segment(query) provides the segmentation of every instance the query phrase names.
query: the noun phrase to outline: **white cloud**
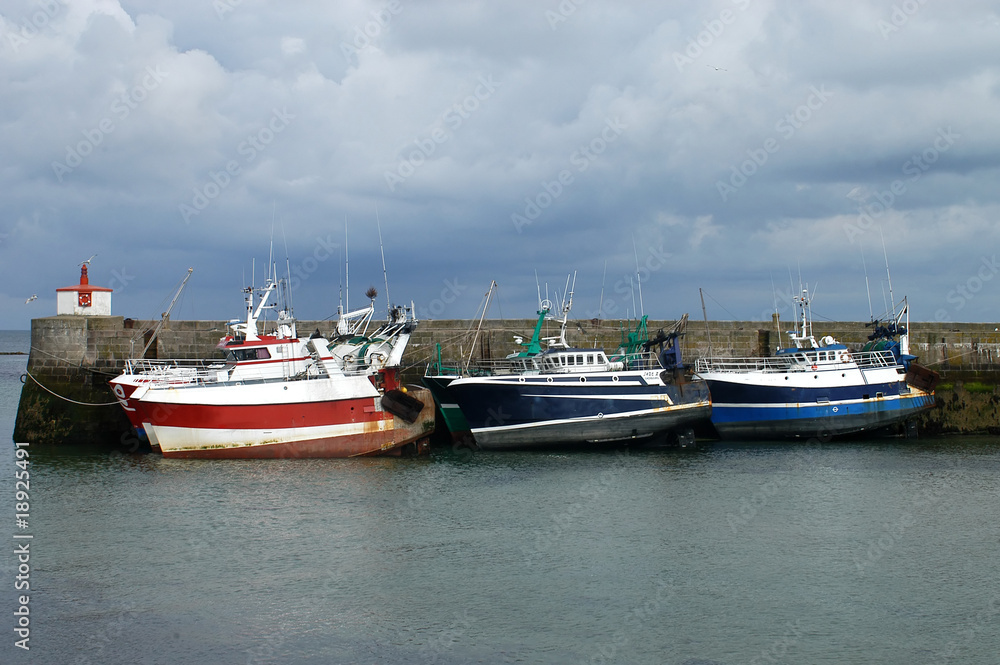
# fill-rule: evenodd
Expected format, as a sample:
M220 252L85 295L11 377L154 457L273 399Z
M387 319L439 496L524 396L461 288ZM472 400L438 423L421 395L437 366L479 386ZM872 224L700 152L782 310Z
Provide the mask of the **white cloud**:
M403 2L393 14L384 2L268 4L245 0L220 16L208 2L144 0L35 3L7 2L0 18L0 184L8 194L0 218L0 274L12 299L64 285L82 247L101 254L92 269L95 280L126 263L138 277L116 295L116 311L143 317L151 293L167 292L187 265L202 260L190 289L204 293L191 317L224 318L238 306L239 272L266 246L272 212L284 220L292 260L351 218L358 242L351 270L381 272L359 258L377 242L369 231L376 204L401 283L394 297L433 300L444 277L485 284L492 278L524 286L524 293L507 293L523 315L534 310L531 274L541 264L560 274L578 268L593 285L608 259L610 273L634 270L630 236L672 248L668 288L645 293L647 310L670 319L710 280L739 316L755 316L770 299L767 273L807 260L820 272L837 317L866 318L856 294L835 300L832 291L854 283L859 266L858 242L845 230L899 181L903 187L863 238L884 227L895 279L925 301L940 303L994 242L1000 162L1000 23L989 3L928 4L885 37L878 21L890 20L891 3L752 2L616 3L591 0L552 25L544 6L528 0L502 3ZM566 170L573 178L519 234L511 219ZM302 316L327 316L330 285L316 275L295 299ZM991 283L956 316L974 320L993 317L1000 297ZM911 164L949 129L960 136L914 179ZM179 207L193 204L201 191L207 205L186 223ZM44 260L44 285L27 287L24 276ZM600 140L607 121L625 125L613 142ZM391 189L384 174L408 168L413 172ZM464 316L476 306L458 302L447 315ZM820 104L810 97L817 88L830 93ZM723 201L719 182L735 188ZM28 312L12 324L26 327Z

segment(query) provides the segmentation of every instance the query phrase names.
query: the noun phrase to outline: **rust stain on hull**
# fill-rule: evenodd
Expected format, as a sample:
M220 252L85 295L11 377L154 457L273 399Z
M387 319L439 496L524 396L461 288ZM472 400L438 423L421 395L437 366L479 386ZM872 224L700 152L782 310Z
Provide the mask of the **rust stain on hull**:
M363 433L351 436L222 448L173 451L164 452L164 457L194 459L273 459L296 458L344 458L362 456L400 456L404 454L425 454L429 452L429 436L433 433L435 417L433 399L429 390L416 386L407 387L408 394L422 402L423 406L414 422L410 423L386 413L387 418L369 423Z

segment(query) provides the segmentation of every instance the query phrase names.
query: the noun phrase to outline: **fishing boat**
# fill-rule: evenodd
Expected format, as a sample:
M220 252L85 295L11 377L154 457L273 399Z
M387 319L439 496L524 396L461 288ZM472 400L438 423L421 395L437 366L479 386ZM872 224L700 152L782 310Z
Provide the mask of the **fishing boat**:
M795 329L788 334L795 346L778 349L774 356L734 358L709 357L696 360L695 374L708 384L713 400L712 424L720 437L726 439L822 438L884 428L902 423L912 423L911 417L935 404L934 388L938 380L936 373L916 363L917 358L909 353L908 306L904 297L900 312L889 316L886 321L874 319L867 325L874 329L862 349L852 349L828 335L817 340L813 333L809 292L804 289L794 300L799 311Z
M484 320L497 287L496 281L492 280L474 319L478 318L479 323L473 334L471 326L465 339L471 339L468 358L461 364L443 362L441 343L436 344L436 357L427 367L421 380L423 385L430 390L444 425L455 446L463 448L475 448L476 446L470 427L457 403L455 403L448 388L453 381L471 373L472 355L475 351ZM522 355L533 355L541 352L540 332L545 318L540 317L531 341L527 346L534 350L522 352Z
M483 360L447 371L439 364L430 366L424 385L436 385L435 394L440 403L454 405L461 414L477 447L486 451L548 447L575 448L587 445L671 441L685 445L694 443L693 424L709 418L712 406L705 382L685 380L678 347L683 325L650 341L644 315L634 329L623 330L623 345L609 355L603 349L574 347L567 342L566 331L573 290L562 306L559 337L541 338L543 322L553 319L551 301L541 301L534 333L528 342L514 338L523 350L496 361Z
M267 331L261 317L266 310L278 307L267 302L283 282L269 278L262 289L246 288L246 318L229 321L227 333L217 345L221 358L194 361L129 359L122 373L109 384L133 426L165 457L218 458L348 457L426 452L434 425L433 398L424 387L402 387L399 376L401 358L416 324L412 308L390 307L386 322L369 332L375 309L376 289L368 289L369 306L352 312L342 312L330 340L317 332L300 339L290 308L282 307Z

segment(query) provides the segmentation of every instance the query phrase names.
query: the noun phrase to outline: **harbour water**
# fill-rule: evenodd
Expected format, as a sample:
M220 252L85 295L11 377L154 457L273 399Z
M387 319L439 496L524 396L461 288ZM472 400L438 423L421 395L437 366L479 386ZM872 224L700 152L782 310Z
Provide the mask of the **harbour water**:
M14 444L6 444L0 463L8 545L1 563L0 663L646 663L686 665L769 663L995 663L1000 649L1000 437L951 438L859 440L827 444L713 444L690 450L475 454L443 448L423 459L192 461L111 452L99 442L88 448L30 450L30 522L20 531L14 523ZM14 553L18 534L30 534L30 652L15 647L18 561ZM26 356L0 356L0 432L10 439ZM0 333L0 351L27 350L27 333Z

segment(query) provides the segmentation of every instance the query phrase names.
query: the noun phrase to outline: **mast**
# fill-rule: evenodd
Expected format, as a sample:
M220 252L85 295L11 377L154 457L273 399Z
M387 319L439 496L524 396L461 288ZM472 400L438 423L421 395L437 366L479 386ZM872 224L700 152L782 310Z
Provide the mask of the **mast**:
M387 302L387 312L392 308L389 292L386 268L380 223L376 204L375 208L376 212L377 224L380 246L380 250L382 262L386 298Z
M538 303L538 309L540 310L544 309L542 300L539 279L538 281L537 268L534 272L536 281L536 287Z
M282 223L282 232L283 240L286 256L286 294L286 308L290 316L293 316L294 311L293 306L291 282L290 263L287 245L287 239L285 233L284 226Z
M630 288L631 295L632 301L632 313L637 319L638 317L637 310L635 304L635 290L633 281L631 276L629 276Z
M606 278L607 260L604 260L604 271L602 277L602 286L599 304L598 317L599 321L603 319L603 302L605 283Z
M703 314L704 319L706 326L706 330L708 341L708 355L711 356L712 354L712 344L710 330L707 317L707 312L704 301L703 292L701 287L699 287L699 292Z
M898 322L905 316L905 329L899 335L900 353L903 355L909 355L909 320L908 303L905 295L902 301L903 305L903 308L896 320L896 329L899 330Z
M644 315L644 307L642 299L641 286L641 277L639 271L639 267L635 242L633 233L632 237L632 241L635 259L636 267L636 279L638 287L640 310L641 315Z
M471 344L469 356L464 370L467 372L471 364L472 358L481 328L490 304L491 298L494 290L497 286L495 280L491 280L491 284L487 293L481 317L475 334ZM439 353L440 355L440 345L438 345Z
M773 278L773 273L770 275L771 279L773 303L774 307L774 324L777 337L777 348L781 348L781 332L779 322L780 317L777 303L776 290Z
M569 313L572 307L573 295L575 290L576 272L575 270L572 277L572 286L570 283L570 278L568 274L566 284L564 292L564 296L562 300L562 315L559 342L562 348L566 348L569 346L565 336ZM568 302L567 299L567 290L568 292Z
M268 269L268 280L271 276L271 270L273 263L273 243L274 219L276 211L276 203L272 213L272 222L270 232L269 252ZM276 273L275 276L276 279Z
M871 301L869 280L867 272L866 264L863 251L863 246L859 242L859 247L861 252L861 256L863 264L863 268L865 276L866 286L866 291L868 299L870 318L870 320L874 321L873 309Z
M890 303L892 308L892 314L894 320L896 316L894 297L891 282L891 274L890 274L884 237L881 226L880 227L880 236L882 241L883 251L884 255L888 282Z
M157 337L159 332L162 328L172 309L178 299L188 280L193 272L193 268L189 268L178 289L168 307L166 312L162 316L156 327L151 335L149 340L143 348L140 357L145 357L146 352Z
M349 295L350 291L349 286L349 256L348 233L347 217L345 214L345 244L344 253L345 263L344 267L345 271L345 294L344 296L345 312L350 312L349 303Z

